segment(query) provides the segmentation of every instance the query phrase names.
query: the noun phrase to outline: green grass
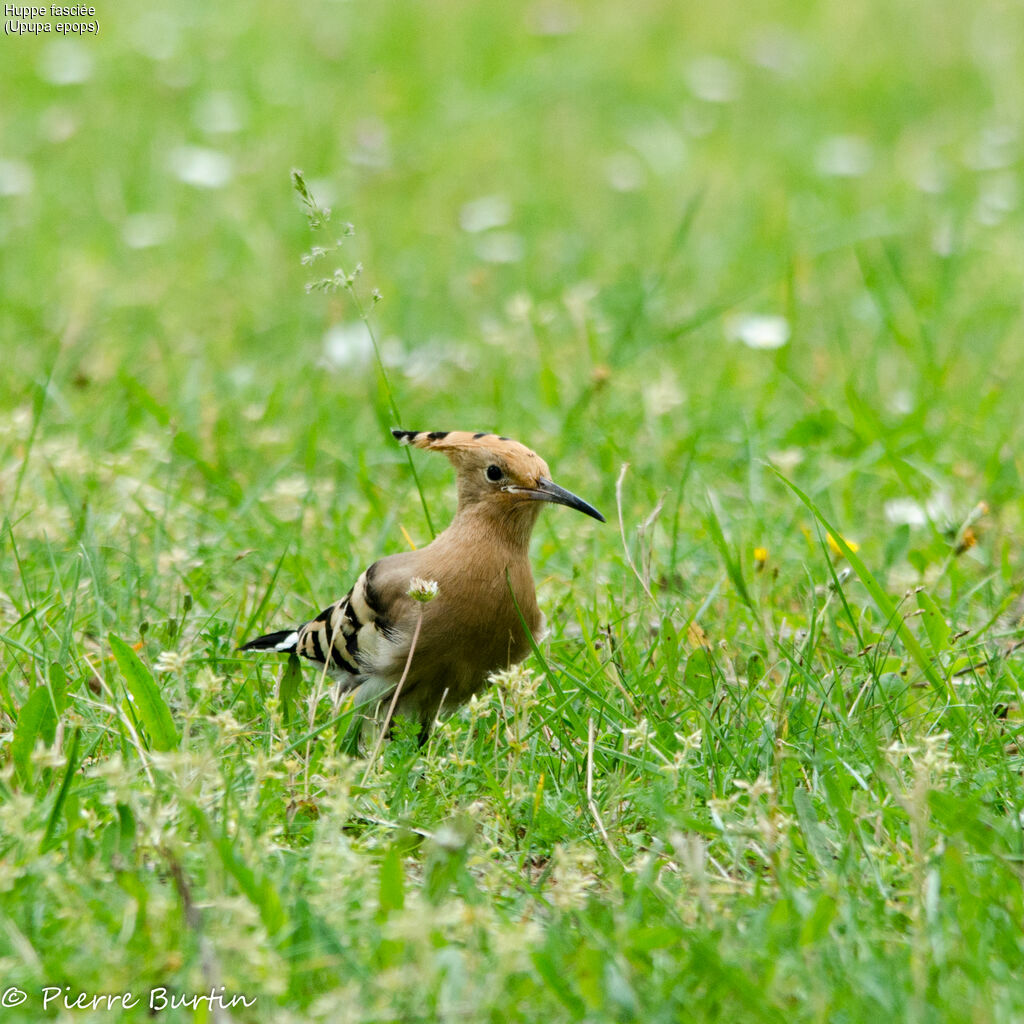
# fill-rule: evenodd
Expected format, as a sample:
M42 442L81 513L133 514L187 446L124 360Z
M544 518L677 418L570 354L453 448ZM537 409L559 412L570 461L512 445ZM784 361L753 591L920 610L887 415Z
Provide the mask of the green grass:
M1024 14L1012 3L731 4L263 4L245 14L185 0L165 8L97 9L101 33L66 53L46 38L4 38L0 114L0 641L0 996L17 986L29 999L0 1013L5 1021L145 1019L149 993L246 995L236 1021L1020 1021L1024 1015L1022 724L1022 343ZM497 429L538 449L559 481L606 513L606 526L551 508L539 523L532 552L550 635L537 653L436 731L424 752L400 736L372 769L341 752L348 723L311 670L277 690L283 664L235 652L242 638L297 621L341 594L371 559L427 540L452 512L451 474L443 459L400 452L387 429ZM44 986L79 994L134 993L134 1010L41 1008ZM355 338L366 312L388 376L366 347L325 366L325 336ZM333 216L313 231L288 177L297 165ZM789 339L775 350L744 344L752 315L782 317ZM361 267L350 288L306 293L306 283ZM164 1020L213 1020L208 1008L161 1012ZM77 57L88 61L79 82L55 83ZM341 243L310 266L302 254Z

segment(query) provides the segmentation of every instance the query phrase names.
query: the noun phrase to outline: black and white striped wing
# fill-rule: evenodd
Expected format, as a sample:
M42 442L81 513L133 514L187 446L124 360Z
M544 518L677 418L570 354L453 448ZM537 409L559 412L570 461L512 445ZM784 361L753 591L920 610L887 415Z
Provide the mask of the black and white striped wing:
M298 629L295 644L297 653L329 669L341 682L356 685L360 676L372 674L386 661L396 642L395 630L375 600L371 582L375 566L371 566L357 581L348 594L324 610L315 618Z

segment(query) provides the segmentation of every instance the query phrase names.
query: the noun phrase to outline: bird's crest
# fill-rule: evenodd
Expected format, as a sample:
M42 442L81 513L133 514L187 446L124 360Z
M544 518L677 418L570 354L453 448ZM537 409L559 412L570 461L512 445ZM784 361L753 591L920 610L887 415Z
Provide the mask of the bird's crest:
M391 433L401 444L444 453L458 466L467 458L472 461L474 454L481 459L492 457L500 459L517 476L530 481L549 474L546 463L534 452L521 443L510 438L486 432L454 431L410 431L394 428Z
M526 447L506 437L486 432L454 431L413 431L394 428L392 434L402 445L410 445L421 449L448 450L492 449L496 446L512 445L521 448Z

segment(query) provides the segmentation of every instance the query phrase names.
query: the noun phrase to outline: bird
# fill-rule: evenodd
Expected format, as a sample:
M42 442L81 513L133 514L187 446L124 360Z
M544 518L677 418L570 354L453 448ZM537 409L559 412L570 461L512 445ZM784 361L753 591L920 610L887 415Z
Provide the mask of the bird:
M394 704L387 713L413 720L420 746L424 745L439 714L456 709L485 687L491 674L524 660L543 631L543 617L538 607L528 549L532 531L544 503L563 505L605 523L604 517L590 504L553 482L547 462L521 442L487 432L394 430L392 434L400 444L446 455L456 471L458 506L450 525L424 547L386 556L373 563L360 575L348 593L302 625L272 632L243 643L241 651L268 651L301 655L331 675L345 692L352 692L356 708L375 708L378 721L387 700Z

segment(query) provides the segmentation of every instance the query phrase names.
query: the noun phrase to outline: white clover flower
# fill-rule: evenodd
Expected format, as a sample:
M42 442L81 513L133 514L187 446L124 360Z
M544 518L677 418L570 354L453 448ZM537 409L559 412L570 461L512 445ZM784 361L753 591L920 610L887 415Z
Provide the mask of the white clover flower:
M751 799L756 799L763 795L771 796L774 791L771 783L765 776L760 776L752 782L734 778L733 783L734 787L747 792Z
M197 674L194 681L195 685L200 692L205 695L209 695L219 692L225 680L225 677L218 675L208 666L204 666Z
M580 846L564 846L560 844L555 847L549 894L552 902L561 909L573 909L582 905L586 899L600 884L596 872L596 857L592 851Z
M46 746L38 740L31 753L31 759L33 766L40 769L65 767L67 760L57 742L51 747Z
M755 313L743 313L731 317L727 324L727 333L731 340L739 340L751 349L772 350L783 347L790 339L791 331L789 323L784 316Z
M210 148L194 146L179 146L170 155L170 169L174 176L184 183L198 188L215 189L225 186L233 178L234 170L231 158L222 152Z
M519 663L506 669L493 673L490 678L498 687L508 693L516 704L535 703L535 697L542 681L530 668Z
M427 603L433 600L439 594L439 586L436 580L428 580L414 576L410 581L408 596L422 603Z
M188 656L186 652L166 651L162 651L159 655L155 664L155 668L157 672L169 673L178 673L184 671L188 660Z

